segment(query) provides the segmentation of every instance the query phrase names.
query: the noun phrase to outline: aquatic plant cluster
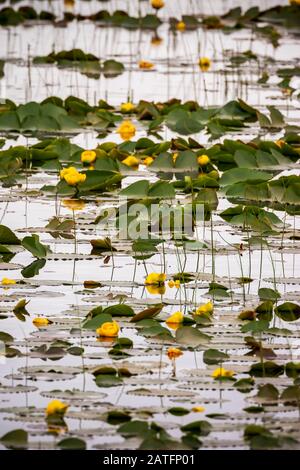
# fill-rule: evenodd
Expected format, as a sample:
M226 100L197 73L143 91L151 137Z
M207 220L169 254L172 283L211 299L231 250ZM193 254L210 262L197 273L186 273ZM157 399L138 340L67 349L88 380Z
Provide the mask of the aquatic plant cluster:
M145 449L156 450L221 449L299 449L300 363L300 338L299 243L300 185L299 68L296 55L299 48L300 1L268 1L263 9L250 0L242 9L232 0L226 12L223 2L217 1L213 9L184 0L175 8L170 0L103 1L99 1L69 0L52 2L46 12L37 0L26 6L15 1L5 3L0 11L0 258L0 449ZM47 30L51 42L36 43L32 41Z

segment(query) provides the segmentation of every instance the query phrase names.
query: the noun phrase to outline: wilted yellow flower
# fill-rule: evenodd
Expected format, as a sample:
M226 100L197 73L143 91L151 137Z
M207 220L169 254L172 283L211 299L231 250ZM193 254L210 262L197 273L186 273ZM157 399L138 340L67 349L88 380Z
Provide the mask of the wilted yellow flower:
M218 367L220 368L215 369L213 373L212 372L212 377L215 378L219 378L224 377L231 378L236 373L233 371L224 369L223 367Z
M67 184L71 185L69 186L74 186L85 181L86 179L86 175L78 172L76 168L74 167L70 167L64 169L60 171L60 178L65 180Z
M181 31L181 32L186 30L186 25L183 21L179 21L176 25L176 29L179 31Z
M95 151L93 150L86 150L81 153L81 161L84 163L93 163L96 159L97 155Z
M168 357L170 360L174 360L182 355L183 355L183 353L179 348L171 347L169 349L168 347L167 353Z
M184 316L182 312L178 311L173 314L166 319L166 323L168 324L170 323L179 324L183 322Z
M149 156L150 157L146 157L143 162L144 164L144 165L148 166L152 164L154 160L153 158Z
M130 121L123 121L123 123L121 124L117 130L123 140L129 140L133 137L134 137L136 132L136 128L132 122Z
M155 46L156 46L160 45L163 41L163 39L157 35L156 35L152 37L151 40L151 44Z
M196 406L192 408L192 411L195 412L204 412L205 410L206 409L202 406Z
M209 302L198 307L195 312L195 315L212 314L213 312L213 306L212 302L209 301Z
M139 68L142 69L149 70L153 68L154 66L155 65L151 62L149 61L145 61L143 60L139 62Z
M66 9L67 10L72 11L74 7L75 3L75 0L64 0L64 5Z
M52 401L48 403L46 410L46 415L48 416L53 415L57 415L64 416L69 406L70 405L68 405L64 403L59 400L52 400Z
M41 327L49 325L51 323L47 318L43 317L37 317L33 319L32 323L37 327Z
M279 147L281 148L285 145L285 141L281 139L280 139L276 141L275 140L275 144Z
M197 160L200 166L206 166L210 161L209 157L206 155L203 155L199 156Z
M85 202L79 199L66 199L62 201L63 206L73 211L79 210L83 210L85 207Z
M111 321L113 322L106 322L104 323L97 329L96 330L97 335L102 337L106 337L110 338L117 337L119 332L120 328L117 322L115 321Z
M160 9L165 6L164 0L151 0L151 6L155 9L159 10Z
M135 108L135 105L130 102L126 102L128 103L122 103L121 106L121 112L124 113L128 113L132 112Z
M1 282L2 285L5 286L12 285L16 284L16 281L15 280L4 277Z
M123 160L122 159L122 163L130 167L134 168L138 168L140 161L139 159L132 155L130 156L129 156Z
M199 66L202 72L204 72L208 71L211 65L211 62L209 58L205 57L201 57L199 60Z

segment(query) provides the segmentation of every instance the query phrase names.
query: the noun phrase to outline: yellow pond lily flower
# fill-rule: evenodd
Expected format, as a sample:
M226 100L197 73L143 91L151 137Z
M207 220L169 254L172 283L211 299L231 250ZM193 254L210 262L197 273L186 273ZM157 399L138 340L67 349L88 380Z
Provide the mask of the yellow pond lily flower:
M168 282L168 286L171 288L175 287L178 288L180 287L180 280L174 280L176 281L171 280Z
M218 367L220 368L215 369L213 373L212 372L212 377L215 378L222 378L220 377L230 378L234 376L235 374L235 372L230 370L227 370L222 367Z
M117 322L115 321L111 321L113 322L106 322L101 325L97 330L96 328L96 332L98 336L103 337L113 338L118 336L120 329L120 328Z
M165 3L164 0L151 0L151 5L153 8L158 10L164 7Z
M281 148L285 145L285 141L281 139L280 139L276 141L275 140L275 144L280 148Z
M51 323L47 318L43 317L37 317L33 319L32 323L37 327L41 327L49 325Z
M123 123L121 124L117 130L123 140L129 140L133 137L134 137L136 132L136 128L132 122L130 121L123 121Z
M149 70L153 68L154 66L154 64L152 62L143 60L139 62L139 67L140 69Z
M202 406L196 406L192 408L192 411L195 412L204 412L205 410L206 409Z
M154 160L154 158L153 158L149 156L150 157L146 157L143 162L144 165L148 166L152 164Z
M169 324L167 323L179 324L183 322L184 316L182 312L178 311L173 314L166 319L166 323Z
M160 273L150 273L147 277L145 283L147 285L156 285L163 284L166 280L166 274L164 273L158 274Z
M75 186L85 181L86 179L86 175L77 171L78 170L74 167L70 167L64 169L60 171L60 178L65 180L67 184L71 186Z
M150 273L146 278L145 283L147 291L151 294L155 295L157 294L162 295L165 293L166 287L165 289L166 274L164 273L158 274L160 273Z
M195 312L195 315L212 314L213 312L213 306L212 302L209 301L209 302L198 307Z
M16 281L15 280L4 277L1 282L1 285L5 286L14 285L16 284Z
M53 400L47 404L46 413L47 416L56 415L64 416L69 406L69 405L64 403L59 400Z
M186 30L186 25L183 21L179 21L176 25L176 28L177 30L182 32Z
M132 112L135 108L135 105L134 104L130 102L126 102L121 104L121 108L120 109L122 113L128 113Z
M130 156L129 156L123 160L122 159L122 163L126 165L127 166L137 169L139 165L140 161L139 159L132 155Z
M183 355L183 353L179 348L171 347L169 349L168 347L167 353L168 357L170 360L174 360L179 357Z
M95 151L93 150L86 150L81 153L81 161L84 163L93 163L96 159L97 155Z
M205 72L209 70L211 66L211 62L209 58L205 57L201 57L199 60L199 66L202 72Z
M205 166L210 162L210 158L206 155L203 155L199 156L197 160L200 166Z

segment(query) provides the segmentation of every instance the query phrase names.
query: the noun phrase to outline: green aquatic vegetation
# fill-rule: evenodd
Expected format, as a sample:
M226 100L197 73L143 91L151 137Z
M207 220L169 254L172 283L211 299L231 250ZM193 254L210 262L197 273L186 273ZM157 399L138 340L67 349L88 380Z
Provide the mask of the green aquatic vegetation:
M124 69L124 65L120 62L113 60L114 59L102 61L93 54L86 54L80 49L73 49L69 51L52 52L46 56L42 56L34 57L33 64L47 64L45 65L57 64L61 68L77 68L83 74L91 78L99 79L101 73L103 73L104 77L115 77L123 73Z
M12 101L8 100L0 107L0 131L5 132L36 133L40 131L47 132L62 132L77 133L83 129L91 129L100 131L101 135L108 134L122 118L117 109L113 110L107 103L100 100L97 106L92 106L83 100L70 95L65 101L55 97L50 97L40 103L32 102L17 106ZM141 124L146 124L150 121L148 128L150 134L160 129L163 122L171 130L182 135L191 135L205 130L210 135L211 139L217 139L227 132L234 132L239 131L251 123L260 122L261 126L265 127L270 124L271 128L279 126L278 118L280 113L271 107L271 116L275 116L271 122L261 113L241 100L233 100L221 107L204 108L194 101L183 103L178 100L171 100L164 103L157 104L140 101L136 107L134 113ZM190 144L194 147L195 141L191 140ZM284 127L284 123L280 121L280 126Z

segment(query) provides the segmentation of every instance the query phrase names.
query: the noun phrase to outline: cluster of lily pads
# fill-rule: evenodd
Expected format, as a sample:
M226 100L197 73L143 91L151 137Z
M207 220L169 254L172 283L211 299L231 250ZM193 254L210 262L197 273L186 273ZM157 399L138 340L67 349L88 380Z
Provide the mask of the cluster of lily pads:
M0 393L6 395L38 393L47 403L44 407L4 403L0 411L4 419L18 424L0 437L0 445L14 449L43 448L70 449L103 448L127 448L177 450L235 446L254 449L299 449L300 366L298 353L300 309L298 292L283 288L297 283L297 279L285 276L285 265L298 250L299 233L295 219L300 212L300 178L298 174L300 151L299 127L293 124L274 106L257 109L238 99L217 107L204 107L195 101L127 102L114 107L102 99L95 105L73 96L64 99L50 95L45 101L19 104L7 99L0 103L0 172L1 194L7 205L25 198L29 205L35 202L56 208L40 227L11 228L3 222L7 208L3 212L0 228L0 268L19 274L1 279L1 305L0 320L4 325L31 326L34 330L22 337L1 326L0 336L1 354L7 362L5 376L1 376ZM228 31L251 27L255 33L269 35L276 46L279 35L272 26L258 26L261 21L296 29L300 9L298 0L292 0L291 5L263 11L253 8L243 13L239 7L220 17L197 18L190 16L170 20L171 28L179 32L200 27ZM121 73L123 66L115 61L100 62L96 56L75 49L35 58L33 62L80 68L83 73L111 75ZM155 29L162 23L157 14L131 18L126 12L102 12L88 17L65 13L65 21L89 19L106 25L132 28ZM6 7L0 13L0 24L17 25L29 20L57 20L26 6L16 11ZM152 238L120 236L125 215L128 223L149 227L155 217L158 222ZM69 310L47 314L47 300L67 294ZM73 142L72 137L91 130L98 143L91 149ZM289 89L291 77L300 75L298 69L278 69L282 89ZM179 231L174 220L188 208L190 232ZM256 59L250 52L232 58L232 65ZM227 406L230 395L243 401L243 409L231 409ZM92 277L76 282L76 263ZM63 263L63 280L43 279L51 270L59 273ZM171 207L173 216L167 238L163 222ZM112 231L101 225L106 214L113 213ZM210 67L210 60L204 57L198 62L202 73ZM240 264L240 276L229 275L234 261ZM152 7L159 12L164 6L164 0L151 0ZM45 311L38 311L31 299L42 298ZM83 378L83 389L71 388L74 378ZM283 279L277 277L275 270L282 257ZM228 276L217 274L221 265L228 265ZM113 278L125 264L125 279ZM274 277L263 278L265 263ZM66 279L66 270L73 263L72 279ZM233 432L238 433L239 438L219 439ZM130 211L135 205L146 210L137 214ZM31 254L30 265L18 264L16 260L26 260ZM140 69L151 69L152 63L141 62ZM211 137L207 145L202 142L204 131ZM220 405L217 412L206 411L207 407ZM256 137L249 140L241 136L250 132ZM71 425L80 419L80 429ZM259 264L253 268L252 255ZM22 141L11 146L12 139ZM200 220L197 209L203 207Z
M104 77L115 77L123 73L124 69L124 65L120 62L116 61L112 59L101 62L99 58L92 54L87 54L79 49L75 49L68 51L62 51L58 53L52 52L46 56L40 56L34 57L33 62L35 64L57 64L61 68L78 68L81 73L92 78L99 78L101 73L103 73Z
M206 108L193 101L183 103L179 100L175 99L162 103L156 103L141 100L137 105L122 106L118 109L101 100L94 106L81 99L71 96L64 100L57 97L51 96L40 103L30 102L23 105L17 105L10 100L5 100L0 106L0 131L25 134L29 133L61 131L71 133L78 133L84 129L97 130L102 137L111 131L123 120L124 114L131 116L145 126L148 134L161 138L159 132L164 124L174 133L182 135L190 135L205 131L214 139L220 138L227 132L240 132L249 125L257 124L266 132L276 132L285 127L284 116L274 106L269 106L270 117L247 104L242 100L233 100L223 106ZM126 134L131 138L136 134L136 126L128 119L123 125L121 132L126 138ZM295 126L289 126L288 130L297 132L299 128ZM129 126L129 133L124 129Z
M209 30L221 29L228 33L243 28L253 28L255 33L259 34L271 41L274 46L278 46L281 35L273 25L279 25L294 32L299 32L300 14L299 4L297 0L292 0L288 6L277 6L264 10L260 10L259 7L251 7L243 13L241 7L235 8L220 16L205 16L199 19L196 15L184 15L179 19L172 17L169 20L171 30L179 31L192 30L203 27ZM155 14L148 14L144 16L135 17L129 15L126 11L118 10L111 14L108 10L101 10L91 15L74 14L71 12L65 12L62 20L56 17L53 13L46 11L37 12L33 7L28 6L24 6L16 10L7 6L0 11L0 25L7 26L16 26L27 21L34 21L45 20L60 24L64 24L76 20L80 21L89 20L98 24L108 26L123 27L129 29L155 30L162 24L162 20ZM260 23L268 24L263 26L259 26Z

